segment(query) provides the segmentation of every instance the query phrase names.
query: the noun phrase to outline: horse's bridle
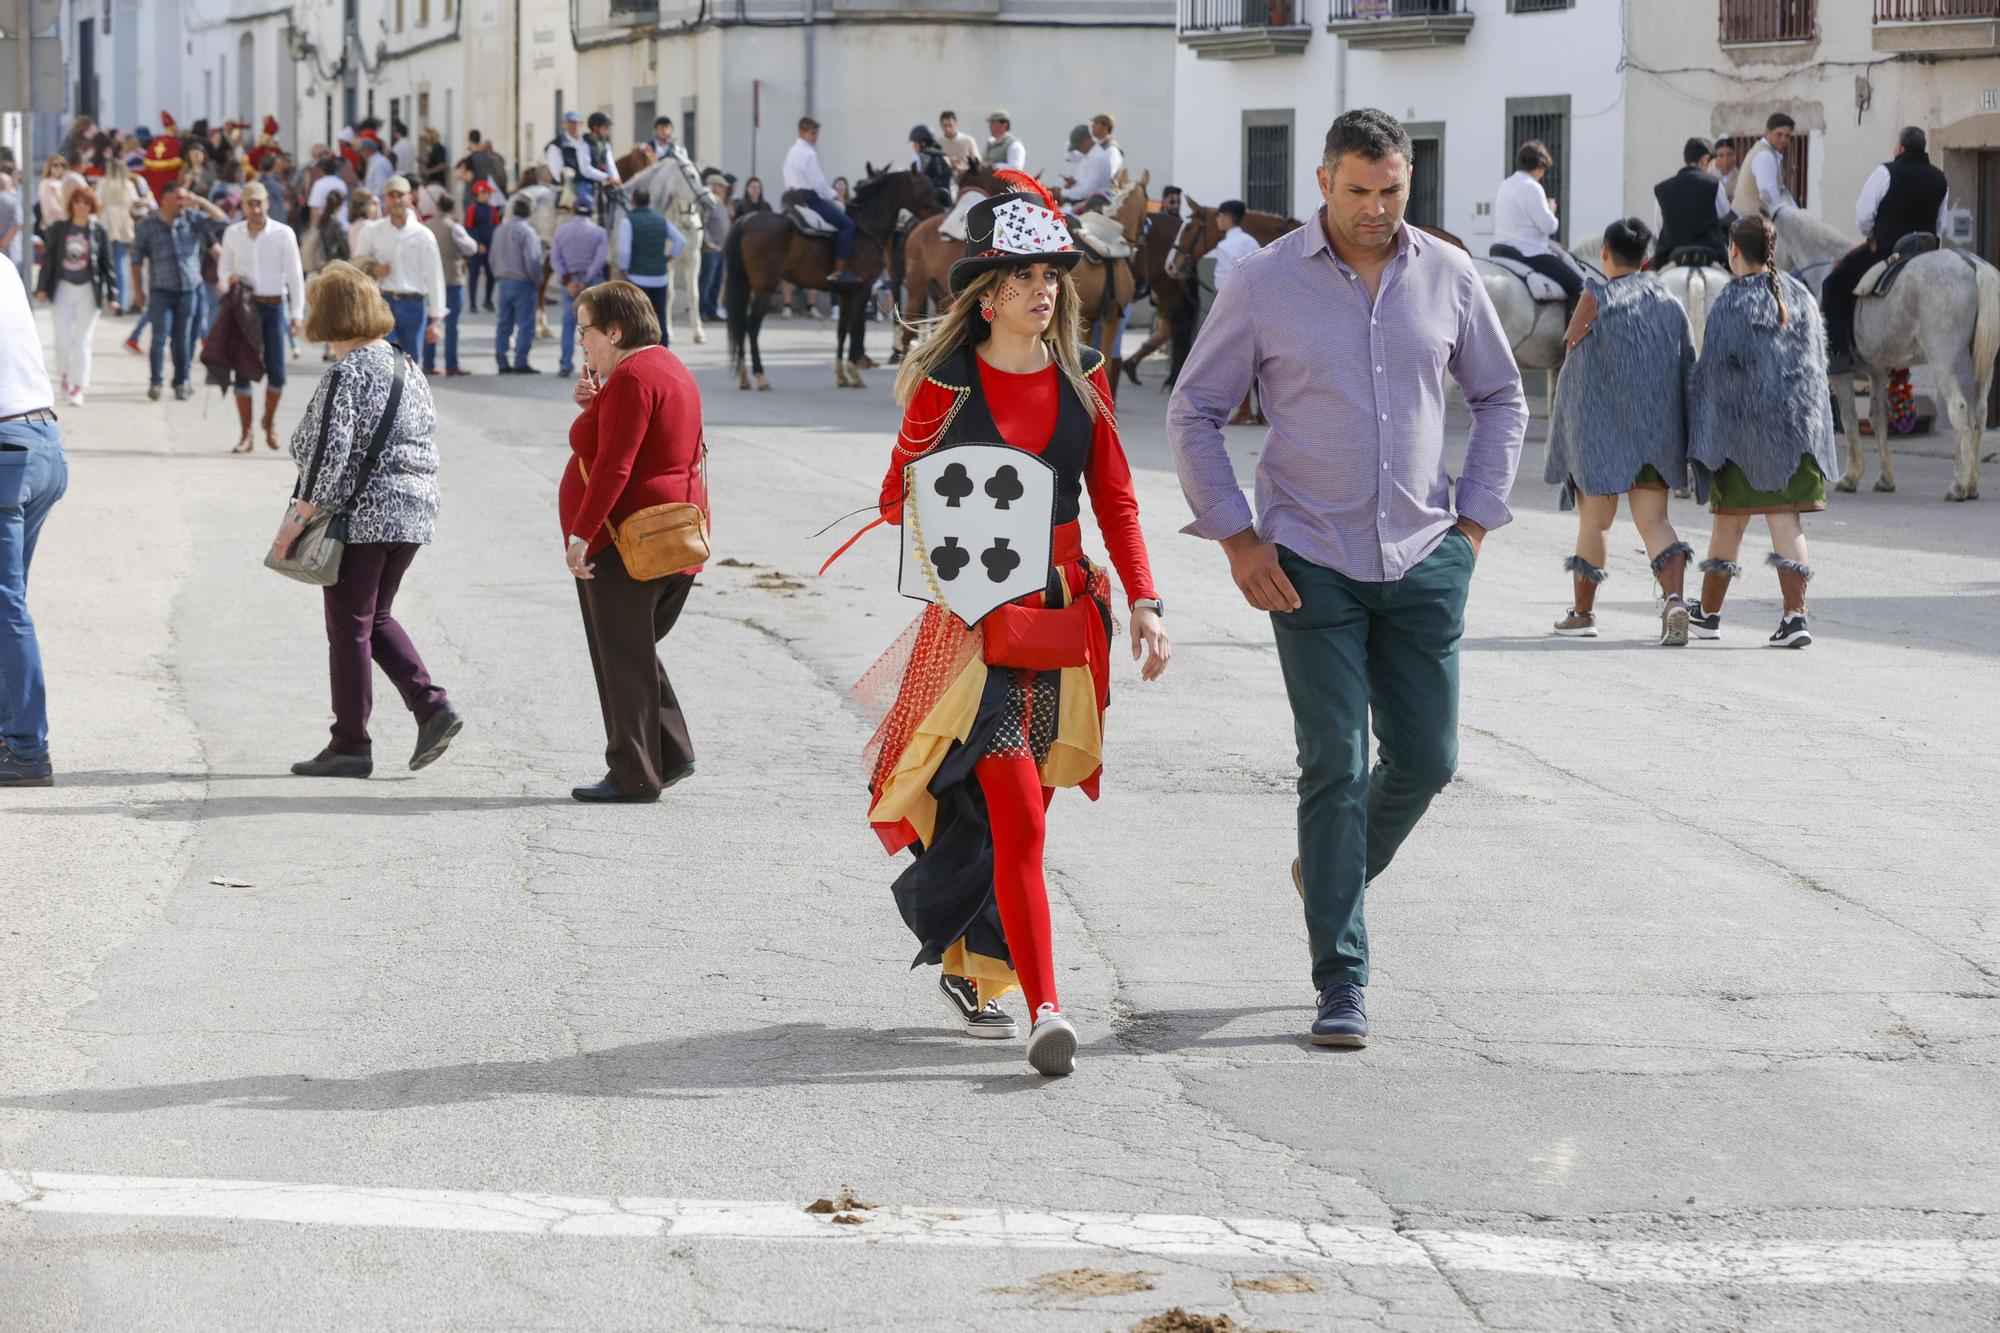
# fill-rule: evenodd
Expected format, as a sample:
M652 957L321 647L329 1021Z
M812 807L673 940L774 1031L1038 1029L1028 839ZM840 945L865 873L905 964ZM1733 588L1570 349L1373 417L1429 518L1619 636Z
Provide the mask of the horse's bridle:
M1185 257L1191 261L1207 228L1208 220L1204 211L1196 207L1178 229L1175 241L1169 252L1165 265L1165 270L1169 277L1184 281L1187 275L1177 271L1178 261Z

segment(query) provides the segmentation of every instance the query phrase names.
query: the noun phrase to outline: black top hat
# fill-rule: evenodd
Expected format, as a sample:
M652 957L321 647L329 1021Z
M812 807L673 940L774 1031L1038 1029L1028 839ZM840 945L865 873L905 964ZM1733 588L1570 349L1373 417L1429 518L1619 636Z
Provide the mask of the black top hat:
M1012 268L1027 263L1049 263L1069 270L1084 258L1073 245L1065 218L1039 198L1024 191L995 195L974 205L966 219L965 256L951 265L949 287L955 297L979 274L996 268Z

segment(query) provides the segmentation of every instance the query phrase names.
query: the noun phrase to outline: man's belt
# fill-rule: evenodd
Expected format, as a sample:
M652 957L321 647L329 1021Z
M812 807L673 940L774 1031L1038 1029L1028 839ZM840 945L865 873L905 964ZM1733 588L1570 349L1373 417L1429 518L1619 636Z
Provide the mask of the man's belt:
M265 296L257 295L252 298L257 304L274 305L282 305L287 298L283 296Z
M58 420L55 414L51 409L36 409L8 415L0 416L0 424L19 422L34 424L46 423L53 424Z
M384 292L386 298L390 300L426 300L425 294L421 292Z

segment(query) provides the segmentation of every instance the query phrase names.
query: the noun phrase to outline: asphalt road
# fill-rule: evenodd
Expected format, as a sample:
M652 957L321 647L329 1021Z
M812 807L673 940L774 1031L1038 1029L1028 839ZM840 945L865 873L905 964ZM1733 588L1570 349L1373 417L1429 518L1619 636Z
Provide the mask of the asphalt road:
M73 484L47 529L32 589L50 668L59 787L0 795L0 1323L9 1329L622 1328L1305 1329L1992 1329L2000 1315L2000 891L1995 888L2000 508L1942 503L1947 463L1910 452L1896 494L1847 496L1810 523L1817 644L1800 654L1762 648L1779 607L1755 531L1722 643L1659 651L1637 534L1617 531L1597 642L1553 640L1570 534L1529 446L1513 524L1488 541L1469 610L1461 771L1373 897L1373 1045L1359 1054L1311 1049L1304 932L1291 886L1293 743L1267 621L1238 600L1215 550L1186 537L1154 388L1126 392L1121 412L1178 655L1157 686L1118 666L1103 801L1058 800L1049 853L1062 992L1084 1040L1076 1076L1044 1083L1015 1046L956 1037L887 895L893 864L866 829L853 682L909 621L882 533L815 578L845 528L811 535L874 496L896 419L884 370L861 392L835 390L824 324L773 320L770 394L735 391L716 342L685 351L706 393L719 550L666 654L693 723L700 772L656 808L581 808L566 791L600 774L601 731L552 499L572 410L559 381L492 377L484 319L466 335L475 378L439 383L445 516L397 611L471 725L443 763L413 776L393 763L413 728L382 687L376 780L339 785L284 776L325 737L325 657L315 594L257 568L293 474L279 455L232 458L228 403L147 404L141 366L105 327L91 404L63 415ZM1686 503L1674 515L1699 547L1707 521ZM1140 1325L1177 1307L1212 1322Z

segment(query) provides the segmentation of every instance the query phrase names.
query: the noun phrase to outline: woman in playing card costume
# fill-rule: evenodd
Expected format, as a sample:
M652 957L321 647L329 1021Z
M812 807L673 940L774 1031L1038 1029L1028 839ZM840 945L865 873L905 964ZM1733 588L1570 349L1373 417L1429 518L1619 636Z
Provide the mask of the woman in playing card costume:
M1047 192L1024 174L1001 172L1016 191L985 200L968 213L966 255L950 271L953 303L901 366L896 393L905 413L881 495L882 517L898 524L917 513L906 490L906 467L959 445L1004 445L1033 456L1053 474L1051 556L1040 589L968 622L963 613L984 577L1000 584L1012 557L1005 539L974 552L939 534L906 530L906 547L931 605L855 691L883 717L869 747L871 823L891 853L912 847L917 856L894 883L897 905L922 944L916 962L942 965L941 990L968 1034L1011 1038L1019 1029L995 1001L1016 986L1024 991L1032 1022L1027 1058L1045 1076L1072 1072L1077 1039L1057 996L1043 858L1045 812L1056 787L1079 787L1096 798L1113 634L1110 579L1084 552L1077 518L1086 491L1128 600L1134 660L1144 654L1143 679L1157 680L1170 660L1128 468L1118 437L1101 355L1079 346L1079 303L1069 273L1079 258ZM948 468L933 484L988 517L1024 493L1018 477L1041 466L1023 459L1019 468L1000 467L978 491L977 473Z

